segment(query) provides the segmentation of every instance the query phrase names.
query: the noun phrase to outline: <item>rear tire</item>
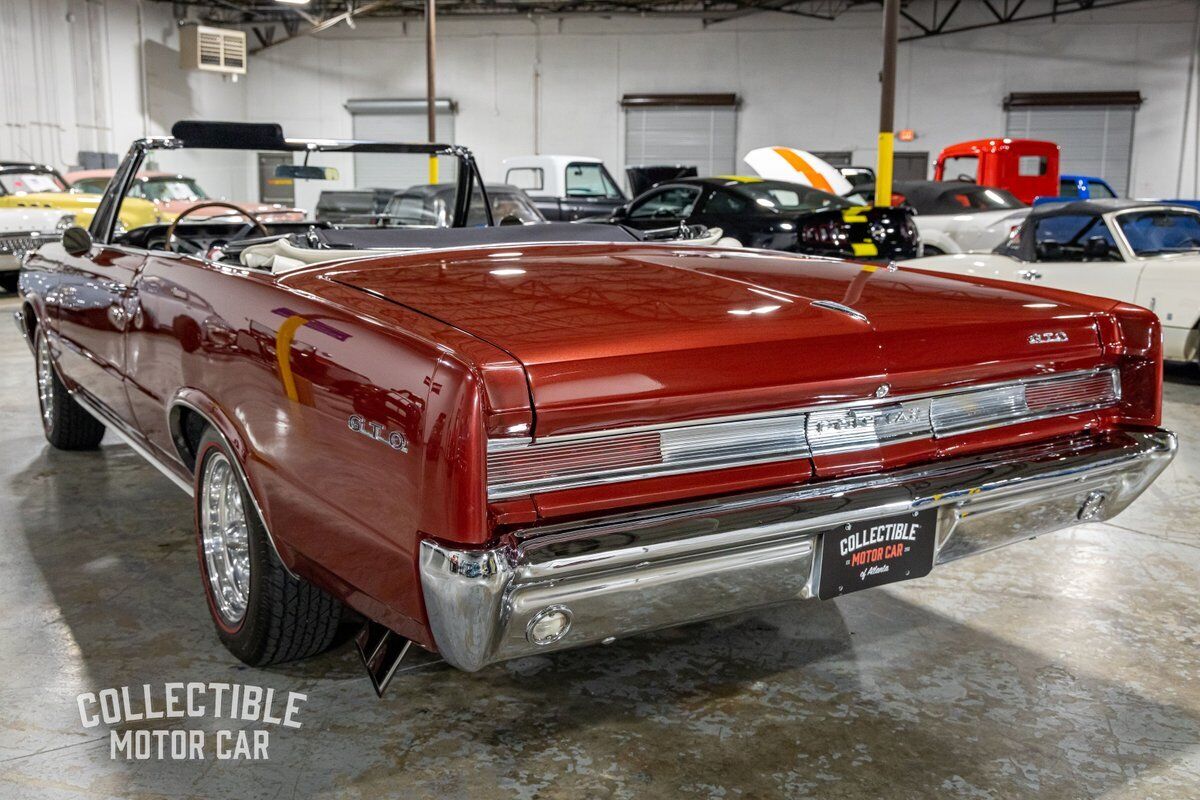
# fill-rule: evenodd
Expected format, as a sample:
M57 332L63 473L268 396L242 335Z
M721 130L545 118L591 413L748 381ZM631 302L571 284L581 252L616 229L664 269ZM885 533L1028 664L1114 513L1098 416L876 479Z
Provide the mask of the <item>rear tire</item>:
M319 588L290 575L274 551L236 462L221 438L210 428L202 436L196 457L196 531L201 575L209 609L222 642L239 660L254 667L311 657L327 649L334 641L343 612L342 604Z
M40 414L46 439L54 448L62 450L89 450L97 448L104 435L105 427L81 407L68 392L55 370L47 336L39 326L35 335L35 362Z
M944 255L944 251L935 246L929 245L924 245L922 251L922 257Z
M0 273L0 290L9 293L16 293L19 282L19 271L11 271L9 272Z

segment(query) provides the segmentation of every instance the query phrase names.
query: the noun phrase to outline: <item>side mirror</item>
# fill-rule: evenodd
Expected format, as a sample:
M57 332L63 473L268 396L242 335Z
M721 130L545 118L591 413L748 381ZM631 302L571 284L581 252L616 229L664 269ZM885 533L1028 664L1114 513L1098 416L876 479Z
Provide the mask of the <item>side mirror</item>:
M628 218L629 210L628 204L624 204L615 208L612 213L612 218L618 220Z
M67 254L77 258L89 254L93 245L93 240L88 230L78 226L72 226L63 233L62 240L62 245Z

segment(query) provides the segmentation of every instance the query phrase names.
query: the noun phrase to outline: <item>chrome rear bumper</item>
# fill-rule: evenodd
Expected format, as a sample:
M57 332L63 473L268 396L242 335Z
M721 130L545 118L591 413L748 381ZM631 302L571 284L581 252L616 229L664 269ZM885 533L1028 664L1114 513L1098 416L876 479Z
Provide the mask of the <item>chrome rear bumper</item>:
M421 548L420 571L430 625L438 649L449 663L468 672L510 658L569 648L758 607L816 596L820 532L848 523L934 507L938 509L937 564L1087 521L1108 519L1128 506L1170 462L1177 448L1174 434L1162 430L1148 433L1117 433L1058 440L893 472L812 484L788 490L744 495L529 530L515 535L515 544L487 550L455 550L426 540ZM569 628L554 642L536 645L529 631L541 615L558 609L569 619Z

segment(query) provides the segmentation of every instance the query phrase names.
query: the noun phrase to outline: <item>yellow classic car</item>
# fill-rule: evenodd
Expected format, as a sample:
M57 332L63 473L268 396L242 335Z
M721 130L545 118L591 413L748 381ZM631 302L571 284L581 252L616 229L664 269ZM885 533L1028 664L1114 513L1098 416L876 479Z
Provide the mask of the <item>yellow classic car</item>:
M52 167L23 162L0 162L0 208L43 208L67 211L75 215L76 224L85 227L89 226L102 197L100 194L70 192L64 178ZM129 198L123 202L118 218L121 225L127 230L173 219L174 215L160 210L151 201Z

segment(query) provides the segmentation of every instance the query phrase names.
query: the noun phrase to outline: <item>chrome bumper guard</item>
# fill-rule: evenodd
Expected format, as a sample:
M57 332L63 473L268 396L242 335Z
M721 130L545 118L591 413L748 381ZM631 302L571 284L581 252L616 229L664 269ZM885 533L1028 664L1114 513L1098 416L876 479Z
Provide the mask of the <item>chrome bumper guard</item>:
M783 491L749 494L517 532L510 544L486 550L456 550L426 540L421 547L420 570L427 613L437 648L451 665L471 672L498 661L610 640L619 637L817 595L819 533L844 524L933 507L939 509L935 565L1088 521L1106 520L1126 508L1169 464L1178 446L1172 432L1160 431L1073 437L887 473L810 484Z

